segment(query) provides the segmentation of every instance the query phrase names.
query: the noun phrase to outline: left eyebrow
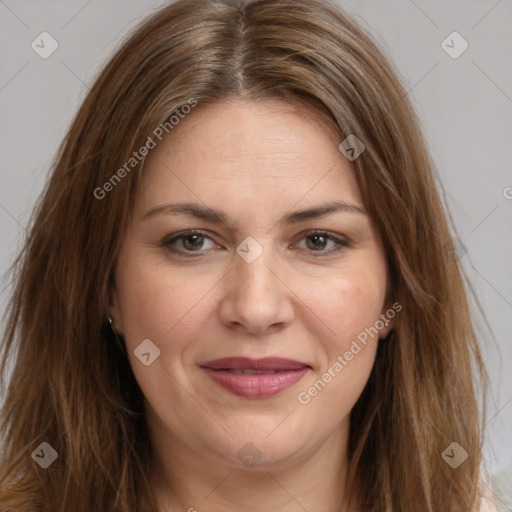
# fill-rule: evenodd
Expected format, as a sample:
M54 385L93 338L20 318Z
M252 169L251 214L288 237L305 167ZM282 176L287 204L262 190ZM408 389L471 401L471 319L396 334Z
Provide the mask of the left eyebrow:
M328 203L311 208L308 209L298 210L287 215L281 220L281 223L286 224L294 224L302 222L306 220L314 219L326 216L331 214L340 212L357 213L364 215L366 215L365 209L357 205L347 203L339 201L333 201L335 202Z
M225 212L194 203L169 203L153 207L142 216L142 220L146 220L157 215L166 214L182 214L193 217L216 224L222 224L230 227L234 227L235 223ZM294 211L284 216L280 221L281 224L296 224L307 220L320 218L331 214L340 212L355 213L366 215L365 209L360 206L340 201L335 201L306 209Z

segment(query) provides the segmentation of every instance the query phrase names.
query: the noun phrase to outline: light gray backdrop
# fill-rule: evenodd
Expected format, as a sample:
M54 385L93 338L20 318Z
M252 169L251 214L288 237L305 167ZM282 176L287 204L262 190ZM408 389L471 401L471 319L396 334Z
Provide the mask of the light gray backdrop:
M512 4L510 0L453 1L399 0L340 1L374 35L394 62L408 85L408 94L417 109L447 193L447 199L461 235L460 257L479 296L494 332L496 345L487 334L482 339L492 382L492 392L488 407L488 435L486 458L492 472L512 463L512 373L510 369L512 361L511 333L512 329L512 156ZM0 273L6 271L18 247L35 200L41 190L57 147L95 75L124 35L143 17L164 3L160 0L86 0L58 1L0 0L1 69L0 74L1 137L0 162ZM0 310L4 310L10 290L8 280L0 284Z

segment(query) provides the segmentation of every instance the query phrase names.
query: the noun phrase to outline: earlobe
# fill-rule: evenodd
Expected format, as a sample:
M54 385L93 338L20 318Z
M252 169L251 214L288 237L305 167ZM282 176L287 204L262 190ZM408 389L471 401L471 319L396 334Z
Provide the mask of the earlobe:
M388 317L387 318L386 311L379 316L379 320L376 323L376 325L379 330L379 339L386 338L391 330L392 330L394 325L394 321Z
M117 290L114 284L109 287L108 296L108 308L107 315L112 329L119 335L123 335L123 330L122 315ZM110 318L112 320L110 323Z
M386 325L386 321L384 321L385 325L384 326L380 331L379 338L383 339L386 338L393 329L394 325L394 322L388 320Z
M401 311L402 307L398 302L396 302L384 308L377 322L379 330L379 338L386 338L389 334L394 328L396 323L396 316L399 311Z

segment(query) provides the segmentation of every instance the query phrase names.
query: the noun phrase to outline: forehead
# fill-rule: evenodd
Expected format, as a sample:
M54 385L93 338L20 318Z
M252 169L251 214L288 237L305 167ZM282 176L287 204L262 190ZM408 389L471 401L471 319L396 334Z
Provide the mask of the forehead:
M301 201L303 205L320 200L341 199L362 204L352 167L338 149L340 138L333 128L314 111L280 100L257 101L241 99L235 99L199 107L182 120L178 126L151 151L146 160L137 209L149 208L159 203L180 200L194 200L228 209L230 205L249 207L264 204L267 208L282 209Z

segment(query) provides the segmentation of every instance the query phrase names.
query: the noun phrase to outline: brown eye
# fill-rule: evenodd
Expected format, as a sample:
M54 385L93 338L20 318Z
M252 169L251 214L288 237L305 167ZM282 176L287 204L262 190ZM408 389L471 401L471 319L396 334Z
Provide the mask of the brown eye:
M195 234L191 234L193 235L188 235L184 237L182 237L182 246L188 250L192 250L193 251L201 249L204 242L204 237L201 235Z
M212 249L218 247L210 237L201 232L183 232L185 233L178 234L174 236L165 238L161 243L162 247L174 253L185 255L196 252L199 255L208 249Z
M327 255L349 246L347 241L340 239L326 232L310 232L305 234L301 241L306 240L305 247L298 244L299 248L304 249L311 253L317 253L315 256Z
M311 235L306 238L307 241L308 239L307 245L309 249L314 250L320 250L324 249L328 241L328 239L327 238L320 235Z

